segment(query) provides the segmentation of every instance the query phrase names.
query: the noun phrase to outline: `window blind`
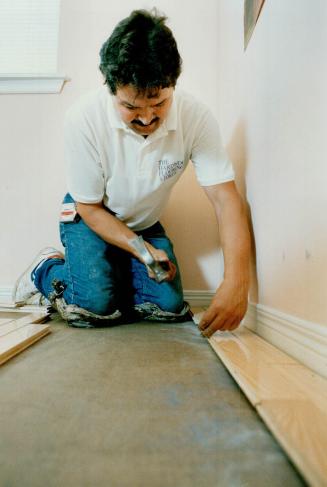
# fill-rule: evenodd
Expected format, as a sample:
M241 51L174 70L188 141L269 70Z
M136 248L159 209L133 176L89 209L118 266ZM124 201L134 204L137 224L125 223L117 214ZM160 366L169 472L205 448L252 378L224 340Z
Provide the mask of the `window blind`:
M60 0L0 0L0 75L9 73L22 74L53 74L57 72L58 43Z

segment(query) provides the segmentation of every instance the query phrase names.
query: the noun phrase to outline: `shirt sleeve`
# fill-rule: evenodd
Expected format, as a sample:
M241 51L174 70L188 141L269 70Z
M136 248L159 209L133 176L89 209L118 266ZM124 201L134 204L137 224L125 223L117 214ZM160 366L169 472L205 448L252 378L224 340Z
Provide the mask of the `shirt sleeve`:
M229 181L234 180L235 174L231 163L223 147L218 123L210 110L206 109L199 121L195 136L190 159L192 160L198 182L202 186L209 186L222 183Z
M68 112L66 115L64 125L64 148L66 165L68 190L74 200L83 203L97 203L103 200L105 187L103 170L101 164L99 155L92 132L87 123L80 114L77 116Z

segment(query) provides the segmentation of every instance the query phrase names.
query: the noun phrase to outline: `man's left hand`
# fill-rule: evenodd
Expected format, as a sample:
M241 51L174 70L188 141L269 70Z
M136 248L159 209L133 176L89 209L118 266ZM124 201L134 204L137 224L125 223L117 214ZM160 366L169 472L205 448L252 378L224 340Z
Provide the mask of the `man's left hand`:
M208 309L204 314L200 323L199 328L204 336L209 337L218 330L221 331L232 331L238 327L246 312L248 303L248 286L246 285L235 284L224 281L223 282L218 289Z

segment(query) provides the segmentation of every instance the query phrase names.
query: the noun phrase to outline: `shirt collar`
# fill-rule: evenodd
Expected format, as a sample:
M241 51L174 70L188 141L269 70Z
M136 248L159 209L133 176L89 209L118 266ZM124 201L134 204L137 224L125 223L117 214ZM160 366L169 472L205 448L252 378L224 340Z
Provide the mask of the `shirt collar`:
M176 130L177 128L177 113L176 94L174 90L173 95L173 101L165 121L164 120L165 127L166 125L167 130Z

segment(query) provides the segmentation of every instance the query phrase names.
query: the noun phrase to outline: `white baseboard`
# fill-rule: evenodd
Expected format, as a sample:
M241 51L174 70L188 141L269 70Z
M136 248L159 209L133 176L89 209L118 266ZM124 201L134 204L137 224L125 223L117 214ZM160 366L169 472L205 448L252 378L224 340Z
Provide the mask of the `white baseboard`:
M209 306L213 297L215 293L215 291L198 290L184 290L184 299L189 303L191 307L204 307Z
M245 326L253 331L269 342L321 375L327 378L327 326L311 322L286 314L274 309L258 304L257 305L250 303L244 322Z
M13 286L0 286L0 303L6 304L10 304L12 301L12 296Z
M13 286L0 286L0 311L7 311L10 309L11 311L24 313L27 312L37 312L46 309L47 307L46 305L42 306L34 304L24 305L24 306L16 304L12 301Z
M192 290L184 290L184 299L189 302L190 306L197 307L208 306L210 303L216 291ZM12 296L13 286L0 286L0 304L10 304L12 300Z
M184 299L193 307L204 307L209 305L216 291L191 290L184 290ZM0 304L11 304L12 300L12 296L13 286L0 286Z

